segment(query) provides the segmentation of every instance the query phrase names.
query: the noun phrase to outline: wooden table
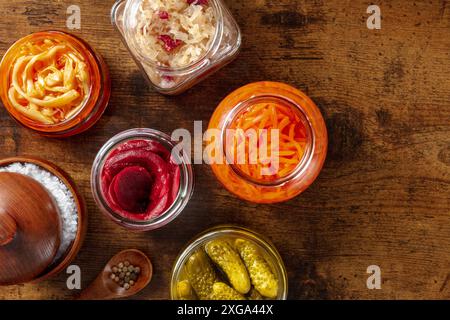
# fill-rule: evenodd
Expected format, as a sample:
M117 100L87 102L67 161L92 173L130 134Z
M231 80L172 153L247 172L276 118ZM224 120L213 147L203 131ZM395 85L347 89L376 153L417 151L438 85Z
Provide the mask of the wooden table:
M450 1L378 1L383 17L381 30L368 30L366 25L368 1L225 0L241 26L244 38L242 52L235 62L181 96L165 97L149 89L110 22L110 9L114 0L11 1L0 0L0 54L4 53L15 40L31 32L46 29L65 29L66 9L70 4L79 4L82 11L82 29L76 33L99 50L109 65L112 76L113 92L109 107L97 125L85 134L65 140L46 139L18 126L2 108L0 112L0 157L23 155L41 156L60 165L77 181L89 207L89 227L84 246L74 263L81 267L83 288L90 283L110 257L123 248L138 248L147 253L154 262L155 274L153 281L137 299L165 299L169 297L169 281L172 265L180 250L195 234L217 224L232 223L251 228L270 237L278 248L287 266L290 285L290 298L337 299L396 298L450 298L450 115ZM217 104L231 91L243 85L258 80L283 81L302 89L318 104L326 120L329 131L330 149L325 166L319 178L304 194L289 202L276 205L258 205L242 202L223 189L215 179L207 165L195 167L197 182L196 191L187 208L177 220L159 231L132 235L100 214L91 196L89 178L91 165L98 150L113 134L134 127L147 127L169 132L177 128L193 129L193 120L203 120L205 127ZM66 289L65 273L43 283L0 288L0 299L45 299L70 298L77 292ZM368 290L366 268L374 263L382 269L382 290Z

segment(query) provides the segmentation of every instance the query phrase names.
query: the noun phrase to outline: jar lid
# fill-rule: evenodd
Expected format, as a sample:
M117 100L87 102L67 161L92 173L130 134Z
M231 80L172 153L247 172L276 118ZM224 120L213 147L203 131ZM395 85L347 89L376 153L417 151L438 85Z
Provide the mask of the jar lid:
M52 263L60 244L60 223L58 209L52 197L41 184L29 177L15 173L0 172L0 285L10 285L28 282L36 278Z

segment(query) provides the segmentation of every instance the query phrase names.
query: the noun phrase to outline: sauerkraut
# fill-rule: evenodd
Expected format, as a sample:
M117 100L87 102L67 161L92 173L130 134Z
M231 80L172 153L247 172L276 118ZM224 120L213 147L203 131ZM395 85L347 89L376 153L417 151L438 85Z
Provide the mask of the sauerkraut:
M217 23L213 8L210 5L207 0L143 0L140 5L137 16L136 39L138 45L145 57L159 65L174 68L184 67L198 61L208 50L213 40L216 30Z
M83 107L90 94L90 79L88 68L82 55L68 43L54 39L37 40L28 42L21 47L21 52L14 62L12 70L8 97L13 107L28 118L39 123L50 125L59 123L72 117Z

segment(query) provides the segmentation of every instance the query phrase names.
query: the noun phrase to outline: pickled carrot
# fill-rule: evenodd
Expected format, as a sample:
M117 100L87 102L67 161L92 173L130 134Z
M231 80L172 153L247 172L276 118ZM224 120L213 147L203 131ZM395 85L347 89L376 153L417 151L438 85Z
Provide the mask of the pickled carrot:
M305 136L305 130L302 123L291 107L271 102L269 103L259 103L249 107L232 121L230 128L235 130L234 140L232 144L226 144L235 149L228 152L234 151L235 160L237 159L238 150L245 150L245 159L246 163L235 163L235 166L244 174L259 181L273 181L285 177L291 173L301 161L305 151L306 140L300 137ZM253 129L258 135L258 150L251 149L250 142L250 134L241 135L243 131L247 132ZM272 130L278 130L278 140L273 141L272 134ZM272 174L268 175L263 174L263 169ZM250 159L257 159L257 163L251 163ZM265 145L266 151L262 150Z
M327 141L325 124L316 105L302 92L286 84L273 82L257 82L243 87L235 91L222 101L214 113L209 124L209 129L228 130L244 129L251 130L251 134L245 134L245 139L238 138L232 143L226 143L225 148L234 148L234 153L239 148L246 151L242 157L249 161L243 164L217 163L211 165L213 172L220 182L232 193L243 199L258 203L273 203L285 201L294 197L301 193L313 182L321 168L325 158ZM278 135L272 136L273 130L278 130ZM318 146L313 153L306 152ZM257 148L252 148L249 143L256 144ZM307 156L312 162L303 161ZM304 170L299 171L301 165Z

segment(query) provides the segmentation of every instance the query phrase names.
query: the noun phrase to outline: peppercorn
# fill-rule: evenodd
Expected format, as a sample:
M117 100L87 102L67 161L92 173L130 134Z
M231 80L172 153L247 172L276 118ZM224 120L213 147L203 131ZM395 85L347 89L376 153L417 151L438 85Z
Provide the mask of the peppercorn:
M118 265L112 267L112 273L110 276L110 278L123 288L127 290L132 286L136 284L136 281L140 272L140 267L132 265L129 261L125 261L118 263Z

